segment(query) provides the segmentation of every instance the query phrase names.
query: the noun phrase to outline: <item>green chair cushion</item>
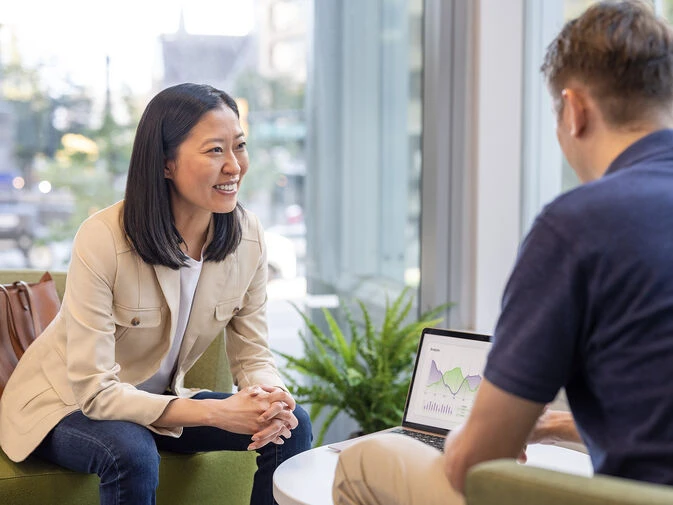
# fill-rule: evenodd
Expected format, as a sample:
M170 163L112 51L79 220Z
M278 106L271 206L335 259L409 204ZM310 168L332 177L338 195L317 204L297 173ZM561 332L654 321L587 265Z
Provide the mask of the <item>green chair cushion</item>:
M72 472L55 465L43 462L36 458L30 457L25 461L19 464L14 463L0 450L0 502L7 505L49 505L53 504L86 505L98 503L98 479L96 475L80 474Z
M157 495L157 505L184 505L222 503L225 496L227 504L249 504L253 481L246 477L256 470L255 453L240 453L225 451L185 455L161 451L160 483ZM7 505L86 505L98 503L98 479L96 475L75 473L32 457L19 464L11 462L4 453L0 450L0 503Z

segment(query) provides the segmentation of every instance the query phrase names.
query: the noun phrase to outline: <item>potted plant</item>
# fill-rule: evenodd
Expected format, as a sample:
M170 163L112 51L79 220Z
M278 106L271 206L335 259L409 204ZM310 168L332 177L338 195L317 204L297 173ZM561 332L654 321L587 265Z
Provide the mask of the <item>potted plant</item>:
M323 331L303 312L295 306L308 328L308 333L299 331L303 344L303 356L293 356L283 353L277 353L288 361L283 372L291 392L299 402L311 404L311 418L315 419L326 409L330 408L316 441L316 445L322 445L325 433L338 414L343 411L358 423L363 433L369 433L400 424L420 334L424 327L437 325L442 319L437 316L450 306L445 304L423 313L416 320L408 321L413 303L413 295L407 287L392 303L387 297L381 326L376 329L369 311L361 299L354 300L362 314L362 323L358 324L347 306L341 305L348 329L348 337L329 310L322 309L329 331ZM297 373L307 379L306 383L297 377Z

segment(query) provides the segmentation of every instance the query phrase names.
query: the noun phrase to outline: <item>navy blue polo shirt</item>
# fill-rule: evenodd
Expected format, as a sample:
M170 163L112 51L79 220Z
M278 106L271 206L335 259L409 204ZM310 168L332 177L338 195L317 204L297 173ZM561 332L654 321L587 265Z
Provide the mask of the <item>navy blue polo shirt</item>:
M589 450L595 472L673 485L673 130L661 130L638 140L619 155L602 178L566 192L542 210L523 243L503 296L502 310L494 335L494 344L486 365L485 378L513 395L541 403L552 401L561 387L566 387L569 403L581 434Z

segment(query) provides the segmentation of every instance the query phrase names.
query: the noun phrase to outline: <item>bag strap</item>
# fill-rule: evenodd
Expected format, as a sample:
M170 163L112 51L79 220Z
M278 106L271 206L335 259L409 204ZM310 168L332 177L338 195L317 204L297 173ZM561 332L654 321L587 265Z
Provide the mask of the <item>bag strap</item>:
M10 293L4 285L0 284L0 289L5 295L7 317L8 319L8 327L10 339L14 348L19 342L18 338L18 334L15 321L11 303L10 300Z
M33 324L35 337L39 336L42 332L41 324L38 317L37 310L34 310L33 296L31 287L24 281L18 281L14 284L21 287L21 292L25 293L27 306L26 304L23 309L29 310Z

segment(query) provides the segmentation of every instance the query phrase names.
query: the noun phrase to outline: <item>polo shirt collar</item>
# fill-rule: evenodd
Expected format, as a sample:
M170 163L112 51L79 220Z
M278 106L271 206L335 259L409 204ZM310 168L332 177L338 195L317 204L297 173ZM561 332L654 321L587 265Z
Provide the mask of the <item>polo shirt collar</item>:
M673 150L673 129L665 129L653 132L638 140L628 147L613 160L605 173L605 175L615 172L623 168L635 165L642 161L660 153Z

